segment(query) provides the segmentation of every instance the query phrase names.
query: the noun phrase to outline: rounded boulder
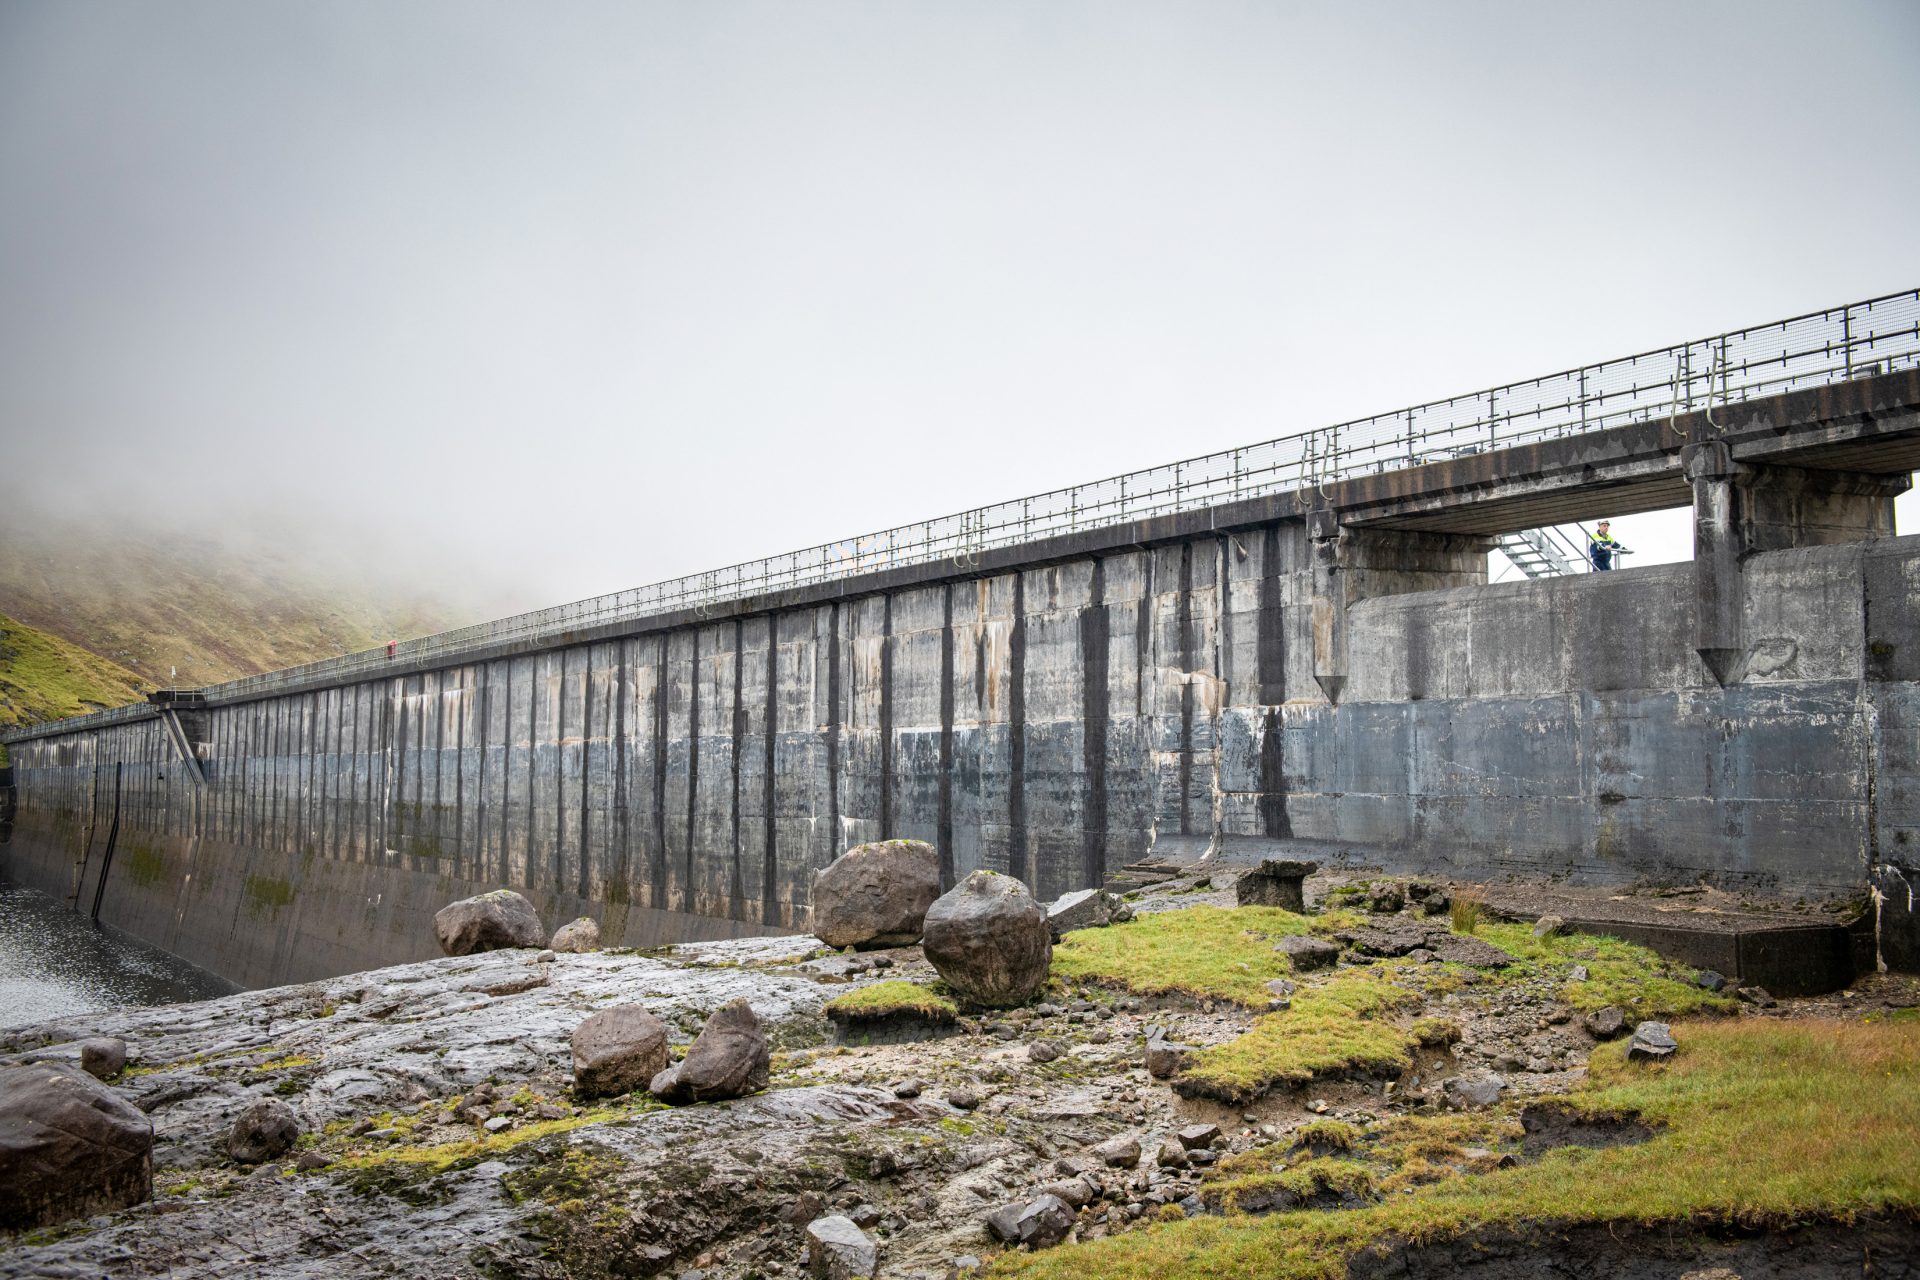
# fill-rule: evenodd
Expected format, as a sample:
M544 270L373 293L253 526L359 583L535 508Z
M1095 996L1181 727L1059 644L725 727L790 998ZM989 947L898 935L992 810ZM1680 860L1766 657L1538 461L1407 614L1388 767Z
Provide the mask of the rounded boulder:
M286 1103L274 1098L261 1098L250 1104L235 1120L228 1133L226 1147L229 1157L242 1164L259 1164L286 1154L294 1147L300 1135L300 1128L296 1115Z
M1051 934L1046 911L1019 879L982 870L972 873L928 908L922 942L924 954L951 988L973 1004L990 1007L1007 1007L1024 1003L1046 983L1051 959Z
M434 917L436 935L443 952L450 957L508 948L540 948L546 946L547 934L532 904L517 892L501 889L452 903L441 909Z
M580 917L560 928L553 934L550 945L552 950L558 953L586 953L600 949L601 935L598 923L589 917Z
M926 842L900 839L863 844L850 849L814 876L810 894L810 926L815 935L832 948L907 946L920 938L926 913L940 893L940 872L937 851Z
M0 1231L28 1230L130 1206L151 1199L153 1130L149 1118L85 1072L62 1064L38 1063L0 1070Z
M570 1040L575 1092L584 1097L616 1096L643 1087L669 1066L668 1035L665 1024L639 1004L625 1004L599 1011L577 1026Z

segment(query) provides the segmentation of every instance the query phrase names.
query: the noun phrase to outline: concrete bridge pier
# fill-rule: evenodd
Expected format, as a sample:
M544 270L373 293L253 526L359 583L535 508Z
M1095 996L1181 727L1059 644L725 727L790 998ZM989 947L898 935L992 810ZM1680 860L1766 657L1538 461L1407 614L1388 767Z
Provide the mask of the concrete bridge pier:
M1752 555L1766 552L1873 540L1895 536L1894 499L1911 486L1911 476L1740 462L1724 440L1704 440L1683 448L1681 466L1693 493L1694 541L1695 650L1722 687L1740 682L1748 653L1743 620L1748 608L1743 566Z
M1312 547L1312 591L1310 609L1315 679L1329 702L1336 704L1350 674L1349 608L1363 600L1421 591L1486 584L1487 556L1496 543L1490 536L1354 526L1341 523L1341 512L1323 508L1308 515L1308 532Z

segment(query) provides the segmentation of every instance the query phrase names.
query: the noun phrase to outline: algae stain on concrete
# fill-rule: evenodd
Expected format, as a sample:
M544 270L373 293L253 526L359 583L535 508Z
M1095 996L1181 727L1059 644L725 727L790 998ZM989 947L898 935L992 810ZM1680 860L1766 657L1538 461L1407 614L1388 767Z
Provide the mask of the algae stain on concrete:
M245 884L249 912L257 917L271 917L294 900L296 891L289 881L277 877L247 876Z
M128 846L128 875L133 884L143 887L156 885L168 877L168 864L164 853L154 846L143 842Z

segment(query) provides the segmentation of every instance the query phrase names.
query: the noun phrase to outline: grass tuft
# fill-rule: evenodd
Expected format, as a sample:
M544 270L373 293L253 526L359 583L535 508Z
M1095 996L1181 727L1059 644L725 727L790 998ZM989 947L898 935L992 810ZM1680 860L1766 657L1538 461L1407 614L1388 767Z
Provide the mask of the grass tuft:
M1739 1003L1733 996L1708 992L1689 979L1668 976L1668 965L1651 949L1615 938L1580 934L1562 934L1536 939L1527 924L1482 924L1479 937L1530 965L1551 966L1564 973L1577 963L1587 967L1589 979L1579 982L1567 981L1558 996L1581 1013L1615 1005L1637 1019L1654 1018L1666 1020L1735 1011Z
M1336 912L1310 917L1271 907L1226 908L1197 906L1177 911L1149 913L1120 928L1081 930L1069 934L1053 949L1052 974L1056 979L1110 985L1147 995L1182 994L1198 998L1224 999L1262 1010L1268 1001L1266 982L1292 973L1286 957L1274 951L1274 942L1283 937L1330 930L1358 922L1354 912Z
M1618 1043L1594 1051L1588 1084L1570 1102L1591 1114L1636 1113L1657 1131L1646 1143L1600 1150L1563 1148L1517 1168L1450 1176L1417 1151L1461 1147L1471 1130L1447 1131L1444 1124L1476 1122L1473 1116L1399 1122L1404 1193L1347 1211L1303 1211L1268 1217L1205 1217L1033 1255L1002 1255L992 1272L1041 1278L1110 1277L1115 1280L1262 1276L1271 1280L1337 1280L1360 1251L1384 1240L1436 1243L1482 1228L1530 1223L1713 1226L1759 1229L1873 1213L1920 1212L1920 1023L1751 1020L1694 1021L1675 1028L1682 1048L1672 1061L1651 1067L1628 1063ZM1439 1180L1411 1185L1425 1172Z
M950 1022L958 1017L958 1009L954 1001L917 983L891 978L835 997L824 1004L823 1012L835 1021L863 1021L902 1015L920 1017L931 1021Z
M1277 1087L1304 1084L1319 1077L1396 1073L1409 1067L1412 1039L1381 1016L1418 999L1413 993L1395 986L1377 972L1339 974L1322 985L1297 990L1289 1010L1256 1018L1251 1029L1234 1041L1199 1051L1174 1081L1176 1090L1185 1096L1211 1097L1239 1106Z

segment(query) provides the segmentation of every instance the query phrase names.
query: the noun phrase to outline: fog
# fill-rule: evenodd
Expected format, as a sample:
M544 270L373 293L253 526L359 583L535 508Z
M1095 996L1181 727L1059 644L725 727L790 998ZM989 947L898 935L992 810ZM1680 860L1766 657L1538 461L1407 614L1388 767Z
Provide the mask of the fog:
M753 558L1913 286L1920 191L1920 8L1908 3L1475 4L985 3L436 4L12 1L0 7L0 495L110 526L123 519L299 542L386 575L485 592L489 609L530 608ZM1685 520L1638 517L1615 525L1644 563L1687 556Z

